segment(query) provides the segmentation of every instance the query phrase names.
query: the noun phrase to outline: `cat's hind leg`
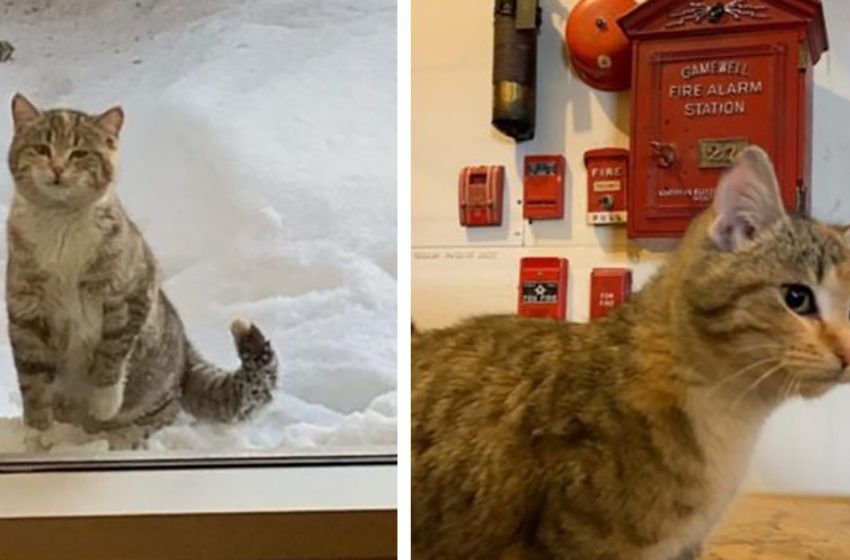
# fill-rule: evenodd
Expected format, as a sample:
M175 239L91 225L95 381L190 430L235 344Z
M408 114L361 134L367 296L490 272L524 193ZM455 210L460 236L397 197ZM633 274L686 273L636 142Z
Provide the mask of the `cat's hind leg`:
M147 318L151 305L151 299L145 290L125 297L108 301L103 305L103 330L101 339L95 350L89 378L93 386L89 398L89 413L98 420L107 421L116 416L123 405L124 391L127 375L127 360L134 344Z

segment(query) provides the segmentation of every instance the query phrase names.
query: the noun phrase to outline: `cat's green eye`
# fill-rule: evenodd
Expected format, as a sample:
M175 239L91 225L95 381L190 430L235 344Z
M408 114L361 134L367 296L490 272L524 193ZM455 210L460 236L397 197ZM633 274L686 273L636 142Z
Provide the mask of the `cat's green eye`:
M38 145L34 145L33 150L39 155L46 157L50 157L51 153L51 150L49 146L42 144Z
M800 315L811 315L817 313L817 307L814 295L811 289L807 286L800 284L787 284L782 286L783 299L788 308Z
M70 159L81 159L86 157L89 153L88 151L82 150L75 150L70 153L69 158Z

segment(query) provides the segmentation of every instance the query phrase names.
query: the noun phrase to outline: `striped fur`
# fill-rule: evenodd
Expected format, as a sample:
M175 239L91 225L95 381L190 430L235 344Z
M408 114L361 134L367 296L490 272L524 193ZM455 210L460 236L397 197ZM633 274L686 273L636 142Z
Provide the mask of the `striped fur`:
M727 206L725 198L693 223L678 250L632 300L599 322L577 324L504 316L476 317L451 327L417 333L412 342L412 506L414 558L422 560L559 559L582 560L691 560L697 558L702 544L737 492L764 419L785 399L795 396L813 397L847 380L850 374L837 355L850 356L850 252L841 229L784 215L775 185L767 181L749 209L738 196L754 194L747 184L753 177L773 176L767 160L752 148L726 177L719 190L742 187ZM783 284L810 284L818 298L818 314L804 317L793 313L783 300Z
M8 220L7 301L10 337L23 400L25 424L40 431L49 428L54 420L75 424L93 433L103 433L115 448L137 447L151 432L172 422L182 407L200 418L226 422L243 419L269 401L277 380L277 361L271 346L256 326L239 319L231 327L242 364L236 372L226 372L206 362L190 345L176 310L161 289L159 272L153 253L121 205L113 185L117 163L118 138L124 113L117 107L97 117L66 109L40 111L18 94L13 101L15 129L8 160L16 187Z

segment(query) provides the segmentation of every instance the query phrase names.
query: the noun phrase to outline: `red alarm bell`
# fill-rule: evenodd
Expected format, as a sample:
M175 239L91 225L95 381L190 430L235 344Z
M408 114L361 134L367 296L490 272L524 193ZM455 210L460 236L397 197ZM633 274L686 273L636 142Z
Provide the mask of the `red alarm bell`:
M629 40L617 24L617 20L638 4L633 0L581 0L571 11L566 27L566 41L572 66L581 79L589 85L597 89L609 91L621 91L629 88L631 80L631 49Z

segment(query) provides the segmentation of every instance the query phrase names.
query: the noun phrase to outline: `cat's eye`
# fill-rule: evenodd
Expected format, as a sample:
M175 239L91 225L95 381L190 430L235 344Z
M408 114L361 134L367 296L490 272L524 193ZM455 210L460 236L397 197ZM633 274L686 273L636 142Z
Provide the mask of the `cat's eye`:
M33 150L39 155L47 157L50 157L51 153L51 150L49 146L43 144L33 145Z
M88 151L82 150L75 150L70 153L69 158L70 159L81 159L86 157L89 153Z
M811 315L817 313L817 307L814 295L811 289L807 286L800 284L787 284L782 286L783 299L788 308L800 315Z

